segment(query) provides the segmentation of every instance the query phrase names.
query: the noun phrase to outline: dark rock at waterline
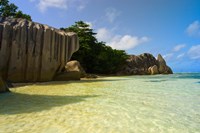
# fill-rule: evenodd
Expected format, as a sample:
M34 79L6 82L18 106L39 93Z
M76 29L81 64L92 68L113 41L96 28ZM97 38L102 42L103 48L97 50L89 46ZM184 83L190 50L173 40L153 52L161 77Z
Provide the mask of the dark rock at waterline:
M99 76L95 74L87 74L86 73L85 78L92 79L98 78Z
M6 83L2 78L0 75L0 93L9 91L8 88L7 84Z
M80 80L81 76L80 72L76 71L71 71L69 72L63 72L56 74L53 80L56 81L61 81L76 80Z
M118 73L118 75L147 75L152 74L150 75L159 74L171 74L173 73L170 67L166 65L166 62L160 54L159 53L157 60L152 54L146 53L135 56L137 55L130 55L126 62L126 63Z
M26 82L47 81L51 81L56 74L61 72L65 66L65 65L70 59L73 53L78 50L79 46L78 36L74 33L70 32L67 33L63 31L53 28L49 26L29 21L25 19L15 18L5 18L0 20L0 72L3 79L7 81L16 82ZM1 84L3 87L3 82Z

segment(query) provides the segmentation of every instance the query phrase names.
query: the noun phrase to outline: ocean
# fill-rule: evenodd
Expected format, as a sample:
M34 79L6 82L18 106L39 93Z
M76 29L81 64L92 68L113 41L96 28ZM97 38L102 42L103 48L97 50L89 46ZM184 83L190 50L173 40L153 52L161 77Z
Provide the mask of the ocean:
M137 76L104 77L96 79L92 79L79 81L53 82L40 83L29 85L23 85L11 89L11 93L6 93L0 94L0 133L69 133L150 133L200 133L200 73L178 73L171 75Z

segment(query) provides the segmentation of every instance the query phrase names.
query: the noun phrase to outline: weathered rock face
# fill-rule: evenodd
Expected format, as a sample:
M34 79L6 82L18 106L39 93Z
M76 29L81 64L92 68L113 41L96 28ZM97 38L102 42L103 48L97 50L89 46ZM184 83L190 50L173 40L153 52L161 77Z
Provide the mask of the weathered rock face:
M75 60L67 62L67 64L65 66L65 71L70 72L71 72L75 71L80 72L81 78L82 78L86 76L86 72L85 71L82 67L78 61Z
M81 80L79 79L85 77L86 73L78 61L74 60L72 61L70 61L66 63L65 67L62 71L61 73L57 73L54 78L54 80L59 81L75 80Z
M165 74L169 74L173 73L170 67L166 65L166 63L162 56L161 56L159 53L157 58L158 64L159 72Z
M33 22L22 19L15 19L7 18L0 21L0 71L2 74L2 78L14 82L27 82L44 81L48 81L52 80L55 74L61 72L65 65L69 60L74 52L78 50L79 46L78 36L74 33L69 32L69 33L64 32L48 26Z
M167 66L165 61L159 53L158 58L157 60L153 55L148 53L145 53L137 56L135 55L130 55L129 59L127 59L126 64L122 67L121 71L117 74L122 75L142 75L153 74L151 75L158 74L171 74L173 73L170 67Z
M150 66L148 70L151 75L159 74L158 67L155 65L151 67Z
M86 76L86 73L78 61L74 60L72 61L70 61L66 63L65 67L62 71L61 73L57 73L54 78L54 80L60 81L73 80L80 80L80 78L82 78Z

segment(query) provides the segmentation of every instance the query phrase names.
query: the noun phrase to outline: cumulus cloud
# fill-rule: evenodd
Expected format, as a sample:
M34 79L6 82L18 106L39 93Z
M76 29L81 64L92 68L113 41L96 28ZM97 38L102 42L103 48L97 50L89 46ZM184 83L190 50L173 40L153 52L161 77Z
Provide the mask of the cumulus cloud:
M107 43L110 46L115 49L128 50L129 50L136 47L137 46L141 44L149 41L150 40L149 38L144 36L145 37L140 37L128 35L116 35L111 32L113 31L109 31L109 30L105 28L101 28L97 30L97 36L96 36L99 41L103 41Z
M200 45L197 45L193 46L189 49L188 54L189 55L191 59L200 59Z
M178 52L179 51L187 45L184 44L178 44L180 45L176 45L173 49L174 52Z
M192 23L187 27L186 32L187 32L189 36L195 36L200 37L200 22L199 21L195 21Z
M126 35L122 36L117 36L113 38L111 42L110 42L107 44L116 49L120 49L127 50L134 48L139 45L141 44L149 41L149 38L147 37L141 37L141 38L136 36Z
M113 23L116 18L120 15L120 12L114 8L107 8L106 10L106 14L107 20L111 23Z
M97 30L97 35L96 36L99 41L109 42L112 38L113 36L111 32L105 28L101 28Z

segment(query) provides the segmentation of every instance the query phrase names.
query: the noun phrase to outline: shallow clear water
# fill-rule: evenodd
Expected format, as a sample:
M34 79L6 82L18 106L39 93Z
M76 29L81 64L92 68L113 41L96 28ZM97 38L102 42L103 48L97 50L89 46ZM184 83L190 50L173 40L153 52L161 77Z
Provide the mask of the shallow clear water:
M68 133L66 132L79 133L148 133L152 132L154 133L196 133L200 132L200 74L176 74L172 75L140 76L118 77L112 77L102 78L95 80L87 80L72 82L57 82L43 83L32 85L26 85L12 89L12 93L0 94L0 133L4 133L23 132L27 133L31 132L38 133Z

